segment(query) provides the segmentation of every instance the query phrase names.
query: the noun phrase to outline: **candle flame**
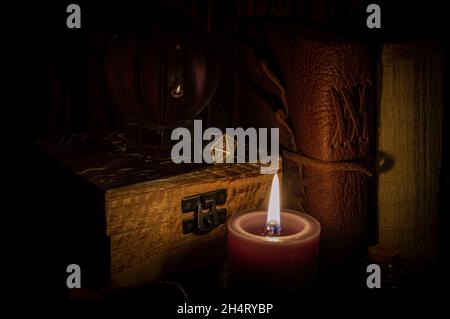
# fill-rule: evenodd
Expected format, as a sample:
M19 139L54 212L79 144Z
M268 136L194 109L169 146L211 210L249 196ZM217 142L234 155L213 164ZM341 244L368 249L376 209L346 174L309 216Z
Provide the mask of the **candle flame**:
M267 225L271 225L270 224L274 225L281 226L280 219L280 201L279 184L279 180L277 174L274 174L272 185L271 193L269 201L267 220Z
M180 87L182 86L178 85L176 91L177 95L180 91Z

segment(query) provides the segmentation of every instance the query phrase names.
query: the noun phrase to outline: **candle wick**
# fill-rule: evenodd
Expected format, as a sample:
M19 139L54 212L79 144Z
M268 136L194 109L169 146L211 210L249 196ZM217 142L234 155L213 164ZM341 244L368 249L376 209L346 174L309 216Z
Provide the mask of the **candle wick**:
M281 228L281 226L277 223L272 221L266 224L265 233L266 236L271 237L276 237L280 236Z

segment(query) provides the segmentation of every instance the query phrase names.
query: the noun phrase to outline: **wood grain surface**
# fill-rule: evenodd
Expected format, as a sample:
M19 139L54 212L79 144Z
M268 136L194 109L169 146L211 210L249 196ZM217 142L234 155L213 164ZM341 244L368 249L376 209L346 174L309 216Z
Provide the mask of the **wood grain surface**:
M443 108L442 87L443 65L442 44L430 41L399 44L385 44L382 53L382 70L381 99L378 130L378 203L379 241L382 245L399 251L400 256L406 261L412 271L423 271L436 255L437 225L437 202L441 156L442 112Z

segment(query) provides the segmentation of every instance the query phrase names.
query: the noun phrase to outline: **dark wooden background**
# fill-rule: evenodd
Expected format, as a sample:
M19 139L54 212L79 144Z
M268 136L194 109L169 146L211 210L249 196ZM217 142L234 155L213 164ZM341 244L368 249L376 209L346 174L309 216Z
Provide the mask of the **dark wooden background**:
M437 34L446 32L447 21L444 7L431 4L417 6L407 2L377 1L382 7L382 29L368 32L365 25L367 1L349 0L342 1L332 0L244 0L171 0L167 1L143 1L135 2L125 1L109 2L77 1L81 8L82 29L70 29L66 27L66 7L70 2L65 0L58 4L28 3L17 9L8 29L12 40L6 47L14 59L3 61L12 67L15 92L15 106L7 107L8 121L21 122L20 129L13 133L36 137L75 133L88 130L110 128L120 126L121 122L113 109L106 89L104 77L104 51L113 29L118 25L125 24L144 12L149 12L159 6L174 8L192 17L211 32L219 54L220 64L218 89L209 109L213 124L222 127L231 121L233 91L234 53L237 25L243 21L267 18L294 20L306 25L365 32L374 39L387 38L407 39L429 33Z

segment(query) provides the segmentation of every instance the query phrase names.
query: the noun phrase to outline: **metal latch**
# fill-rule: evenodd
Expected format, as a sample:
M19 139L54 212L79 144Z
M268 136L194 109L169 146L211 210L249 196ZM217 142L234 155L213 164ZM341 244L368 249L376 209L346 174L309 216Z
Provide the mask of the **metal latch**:
M181 204L182 213L194 212L193 217L183 220L183 233L185 234L189 233L202 234L208 233L219 225L225 223L226 219L226 208L218 208L215 206L225 204L227 197L226 189L221 189L210 192L189 196L182 199Z

